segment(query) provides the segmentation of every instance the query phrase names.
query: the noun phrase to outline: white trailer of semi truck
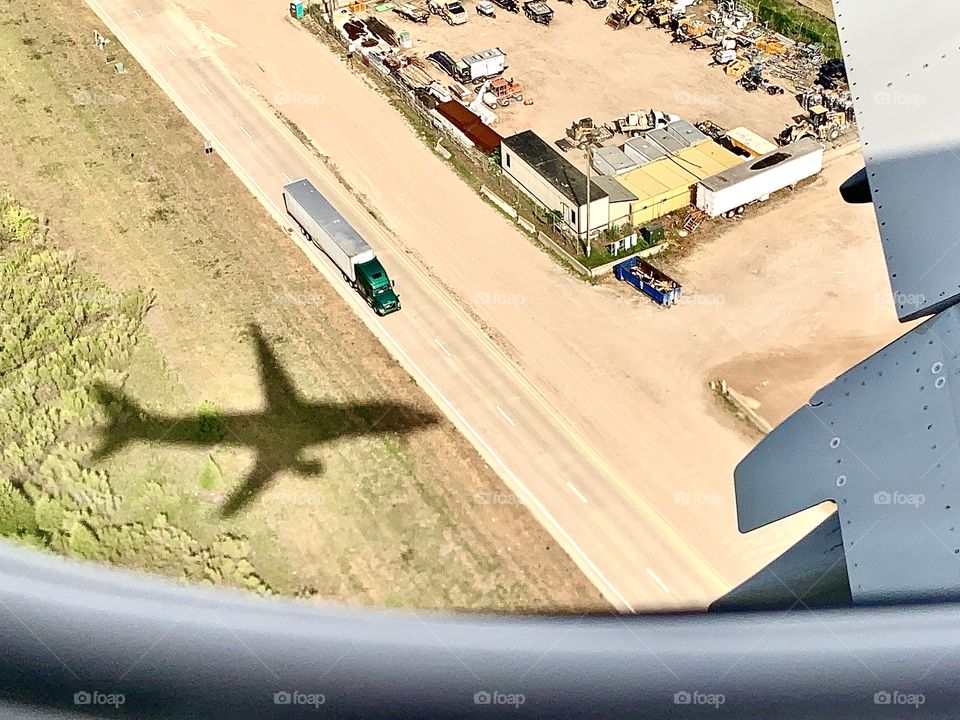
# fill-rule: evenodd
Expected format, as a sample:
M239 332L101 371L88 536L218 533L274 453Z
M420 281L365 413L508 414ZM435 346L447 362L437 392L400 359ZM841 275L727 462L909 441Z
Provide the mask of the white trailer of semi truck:
M302 179L284 186L283 195L287 211L298 223L303 234L328 256L352 283L356 282L356 265L375 259L375 253L369 244L342 217L307 179Z
M283 186L284 205L289 215L296 221L303 235L327 255L341 271L343 275L373 309L381 316L400 310L400 301L393 288L393 284L372 248L307 179L302 179Z
M756 158L752 158L741 164L700 181L696 188L696 206L711 217L734 214L752 202L766 200L771 194L817 174L822 170L824 147L812 138L805 138Z

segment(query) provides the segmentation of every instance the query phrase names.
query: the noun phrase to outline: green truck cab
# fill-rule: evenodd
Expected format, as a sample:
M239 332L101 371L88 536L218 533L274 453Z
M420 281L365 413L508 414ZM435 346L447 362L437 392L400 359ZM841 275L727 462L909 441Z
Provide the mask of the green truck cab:
M375 259L355 265L356 286L359 293L374 310L381 316L400 310L400 301L393 288L393 284L379 260Z

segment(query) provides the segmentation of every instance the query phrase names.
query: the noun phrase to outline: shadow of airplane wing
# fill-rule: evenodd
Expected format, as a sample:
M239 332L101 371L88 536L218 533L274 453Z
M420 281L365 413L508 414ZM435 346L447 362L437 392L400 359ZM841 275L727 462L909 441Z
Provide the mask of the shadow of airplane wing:
M268 410L276 411L300 400L300 396L292 380L278 360L270 344L265 338L259 325L251 324L248 329L255 342L261 384Z
M260 494L278 472L285 468L275 466L265 460L262 456L258 456L252 469L227 499L220 508L219 513L221 517L231 517L248 505L256 496ZM319 472L323 468L317 468Z
M319 476L323 471L322 463L305 460L302 455L307 448L316 447L340 438L385 434L405 434L439 423L439 417L432 414L419 412L410 405L388 402L368 403L299 403L289 407L289 414L278 418L272 418L268 425L255 416L243 421L252 425L242 430L257 455L253 470L239 482L237 487L220 509L220 516L231 517L244 508L261 493L278 473L289 470L303 476Z

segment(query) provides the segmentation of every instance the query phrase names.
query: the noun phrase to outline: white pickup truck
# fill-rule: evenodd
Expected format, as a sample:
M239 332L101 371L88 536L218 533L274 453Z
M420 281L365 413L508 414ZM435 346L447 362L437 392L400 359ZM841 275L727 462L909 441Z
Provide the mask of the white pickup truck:
M428 7L431 13L438 15L451 25L458 25L467 23L469 16L461 2L458 0L428 0Z

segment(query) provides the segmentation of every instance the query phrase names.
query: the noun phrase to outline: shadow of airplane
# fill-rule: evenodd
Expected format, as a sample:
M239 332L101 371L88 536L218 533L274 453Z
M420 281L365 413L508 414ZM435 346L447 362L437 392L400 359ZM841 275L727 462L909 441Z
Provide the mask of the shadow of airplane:
M146 411L120 389L97 383L94 387L95 396L108 412L109 422L101 431L101 444L93 453L93 459L104 459L129 443L141 441L184 446L208 446L227 445L253 448L256 456L254 467L233 492L220 509L221 516L228 517L235 514L255 498L279 472L290 469L302 475L319 475L323 469L322 463L302 460L304 449L340 438L376 434L404 434L438 423L437 415L422 413L407 405L388 402L358 403L309 403L299 394L257 325L251 325L250 331L256 345L260 374L266 402L265 411L222 415L223 438L210 439L209 420L198 415L178 416L152 414Z

